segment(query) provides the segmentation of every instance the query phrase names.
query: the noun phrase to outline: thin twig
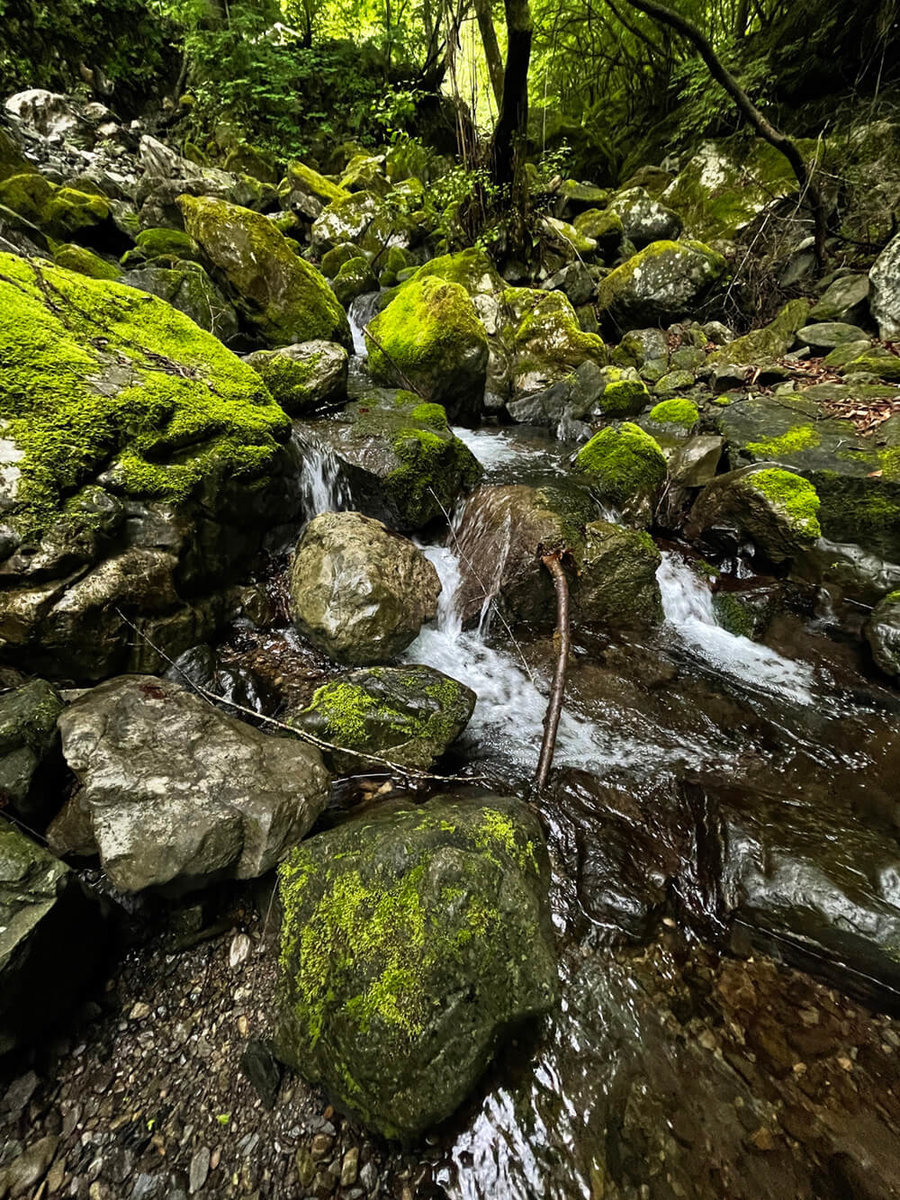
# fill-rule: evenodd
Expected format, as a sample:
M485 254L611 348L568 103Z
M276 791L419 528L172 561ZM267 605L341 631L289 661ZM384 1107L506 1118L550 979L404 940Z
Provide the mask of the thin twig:
M569 623L569 601L568 582L562 566L563 551L556 551L542 556L541 560L552 576L557 598L557 633L559 640L559 650L548 707L544 722L544 734L535 779L536 787L540 790L546 787L554 754L565 689L566 670L571 647Z

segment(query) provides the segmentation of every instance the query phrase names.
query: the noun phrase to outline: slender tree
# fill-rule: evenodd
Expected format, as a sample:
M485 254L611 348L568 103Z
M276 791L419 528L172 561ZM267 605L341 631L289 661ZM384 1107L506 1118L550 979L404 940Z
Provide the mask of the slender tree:
M491 0L473 0L493 93L499 110L502 104L504 80L504 68L491 10Z
M824 265L827 218L823 197L811 171L793 140L770 123L717 55L710 41L702 31L688 19L655 0L627 0L630 5L683 36L695 47L714 78L733 99L740 113L757 134L783 154L789 163L799 184L801 196L806 198L814 215L816 256L820 267Z
M505 187L512 187L516 178L520 147L526 135L528 111L528 75L531 52L533 28L530 0L505 0L505 8L507 31L507 53L500 110L492 145L492 172L495 183Z

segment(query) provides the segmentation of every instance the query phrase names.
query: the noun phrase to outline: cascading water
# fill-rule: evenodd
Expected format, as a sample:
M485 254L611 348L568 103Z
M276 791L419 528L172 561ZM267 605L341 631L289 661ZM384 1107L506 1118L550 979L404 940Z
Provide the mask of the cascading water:
M363 331L373 316L377 314L381 292L371 292L358 297L351 303L348 312L348 316L353 342L353 353L363 360L367 357L368 351Z
M305 519L309 520L320 513L346 510L351 504L351 492L333 450L305 435L300 444L302 463L300 475L300 485L302 509Z

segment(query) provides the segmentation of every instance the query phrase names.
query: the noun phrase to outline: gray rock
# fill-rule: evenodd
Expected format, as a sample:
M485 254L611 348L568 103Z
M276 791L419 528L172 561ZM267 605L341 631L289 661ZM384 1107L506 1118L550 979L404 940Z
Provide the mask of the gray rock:
M878 325L881 338L885 340L895 339L900 332L900 233L886 247L876 261L870 272L871 294L870 303L872 315Z
M57 719L63 708L63 702L57 691L47 682L36 679L0 696L0 799L30 825L43 825L58 806L62 769Z
M257 351L245 357L245 361L259 372L273 397L289 414L302 414L325 406L341 404L347 400L348 352L338 343L315 340L267 351Z
M234 338L238 331L238 320L234 309L200 265L186 262L176 267L149 266L127 272L122 279L123 283L161 298L189 317L201 328L213 334L225 343Z
M699 435L678 446L668 460L668 468L671 481L674 486L685 488L702 487L713 480L724 449L724 439L714 435Z
M871 648L874 659L881 669L896 679L900 679L900 591L893 591L881 600L872 613L865 627L865 635Z
M814 351L828 351L846 343L869 342L865 331L857 326L837 321L808 324L797 331L797 343L810 347Z
M60 720L64 756L82 785L76 803L87 814L104 870L118 889L131 892L162 885L190 887L223 877L254 878L271 869L286 849L308 831L327 800L329 777L316 750L298 741L271 737L225 715L193 693L172 682L144 676L124 676L90 690L67 709Z
M610 200L610 209L618 214L621 218L625 235L639 249L653 242L678 239L682 230L682 222L680 217L641 187L633 187L619 192Z
M505 1031L514 1023L547 1011L555 1001L558 984L547 897L549 869L539 822L519 800L489 796L471 800L442 795L423 805L367 816L312 839L294 851L281 870L282 924L282 976L276 1040L278 1055L312 1082L322 1084L371 1128L389 1137L414 1138L453 1113L480 1079Z
M607 275L599 284L597 300L598 313L609 323L625 329L654 324L665 325L694 313L697 307L724 276L727 268L724 258L701 243L690 241L673 242L665 241L651 244Z
M0 1195L9 1195L10 1200L36 1194L37 1186L45 1176L54 1158L60 1139L55 1135L46 1135L28 1146L24 1152L0 1170Z
M441 587L435 568L412 542L388 530L383 524L356 512L322 513L307 525L295 550L290 577L291 614L298 631L337 661L360 666L390 661L413 641L425 621L435 616Z
M834 321L855 323L867 316L870 287L869 276L860 274L845 276L836 280L830 285L810 312L809 317L812 322L829 322Z

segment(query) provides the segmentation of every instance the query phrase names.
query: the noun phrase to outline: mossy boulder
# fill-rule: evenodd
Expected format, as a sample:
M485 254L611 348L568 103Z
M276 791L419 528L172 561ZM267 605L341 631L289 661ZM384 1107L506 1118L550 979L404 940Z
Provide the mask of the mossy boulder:
M579 450L574 463L576 471L584 475L602 502L621 511L629 522L644 524L650 521L666 478L666 460L659 445L653 437L633 423L625 422L617 426L611 426L598 432Z
M444 409L440 405L424 403L414 393L376 391L347 406L329 421L298 426L299 437L310 453L332 452L348 487L355 507L401 531L416 531L452 511L461 493L478 482L483 470L466 445L451 432Z
M329 250L321 257L320 267L321 273L329 280L333 281L343 265L355 259L361 258L368 261L358 247L350 243L342 243Z
M343 346L327 341L313 341L268 351L256 351L246 356L244 360L260 374L273 398L290 414L304 414L323 407L344 403L347 399L348 355Z
M286 345L318 339L337 342L350 347L350 333L346 315L325 280L316 269L297 256L281 233L265 216L215 198L183 196L179 201L187 231L201 247L233 294L245 318L271 346Z
M237 314L232 306L201 265L188 261L171 267L157 265L161 260L157 259L140 268L128 271L122 279L123 283L158 297L189 317L202 329L216 336L220 341L228 343L236 337L239 328Z
M900 591L894 591L881 599L875 608L865 626L865 635L877 664L887 674L893 677L896 681L900 680Z
M109 940L105 911L98 899L83 886L74 872L6 821L0 821L0 1057L31 1042L75 1003L99 965Z
M656 573L661 561L660 553L648 533L603 521L593 521L585 527L584 542L575 594L575 604L580 620L606 628L637 630L659 626L663 618L661 595Z
M359 667L387 662L403 651L418 634L423 623L435 616L441 585L434 567L413 543L387 529L381 523L356 512L322 513L307 525L294 552L290 577L290 603L292 619L299 632L336 661Z
M603 386L596 402L596 412L604 418L609 419L624 418L639 414L651 401L649 389L632 368L607 367L603 373Z
M793 344L798 330L807 323L810 303L802 298L787 303L769 324L732 341L710 354L709 362L740 366L761 364L785 355Z
M44 824L53 813L61 798L62 763L56 722L63 708L63 702L55 688L44 680L34 679L0 696L0 800L4 808L13 811L31 827Z
M140 231L135 240L135 246L123 255L121 261L122 266L128 269L134 269L148 262L154 262L164 266L173 266L185 261L202 263L202 252L197 242L183 230L167 228L151 228Z
M620 251L625 239L625 231L622 219L618 212L611 210L590 209L575 218L574 225L577 231L585 237L593 240L604 259L611 261Z
M433 277L462 286L471 297L497 294L504 290L505 285L489 255L478 246L436 257L419 267L407 283L420 282L427 278Z
M375 254L383 252L388 245L408 242L410 229L408 220L392 212L379 197L369 191L359 191L331 203L314 223L311 231L312 249L320 254L339 244L350 242L356 244L361 250Z
M476 694L463 684L428 666L411 665L398 667L373 667L353 672L318 689L308 707L288 715L288 723L311 733L345 750L327 754L335 770L347 772L377 768L368 755L375 755L398 765L428 770L466 728L476 702Z
M660 426L672 426L680 432L689 432L693 430L699 421L699 411L696 404L692 400L685 398L676 398L662 401L654 406L648 415L649 421Z
M575 311L569 299L561 292L546 292L524 288L510 288L505 291L502 298L506 314L506 324L501 334L510 363L511 383L514 398L532 394L558 383L583 363L590 361L600 367L607 365L608 357L604 342L598 335L582 331Z
M368 259L357 253L355 257L344 263L338 270L331 282L331 286L339 302L347 310L354 300L361 296L378 290L379 282Z
M858 324L868 317L870 284L869 277L863 274L852 274L837 278L828 287L809 313L809 319L816 322L842 321Z
M109 262L90 250L72 243L64 243L53 246L53 261L60 267L98 279L119 280L122 276L122 270L113 262Z
M374 377L395 386L414 385L426 400L444 405L451 421L474 425L480 416L488 361L487 336L467 292L461 285L431 276L405 284L388 306L370 322L367 333L370 369Z
M604 321L625 330L644 325L666 325L693 314L726 275L727 265L723 257L702 243L694 241L659 241L650 244L602 279L598 287L597 310Z
M293 207L302 197L311 197L324 205L342 201L349 197L349 191L302 162L292 162L288 166L278 189L279 199L284 207Z
M682 222L678 214L650 195L643 187L630 187L619 191L610 201L610 210L620 217L625 236L639 249L653 242L677 240L682 230Z
M550 868L538 820L519 801L487 795L480 798L436 797L419 807L405 807L362 818L312 838L294 850L280 869L282 920L278 1024L275 1037L278 1055L373 1129L390 1138L413 1139L451 1115L474 1088L507 1030L552 1008L559 990L547 897Z
M544 217L541 221L541 231L544 238L554 250L567 261L571 261L586 258L593 258L598 248L597 242L578 230L574 225L554 217Z
M52 237L64 240L84 240L90 238L91 233L108 222L110 215L109 201L102 196L56 185L41 175L32 172L10 177L0 182L0 204L19 214Z
M221 596L221 585L261 545L261 527L286 508L289 420L271 398L259 376L193 322L161 300L112 281L94 279L45 263L0 253L0 501L4 587L0 601L0 634L6 659L25 656L31 669L97 679L146 649L119 614L151 623L146 632L168 652L197 629L179 587L189 584L194 597Z
M367 191L378 196L386 195L391 185L385 173L385 156L358 153L351 158L341 176L340 187L345 192Z
M712 534L718 537L727 536L737 543L750 538L770 562L776 564L793 559L812 546L822 533L818 518L820 503L815 487L800 475L782 468L761 466L736 471L718 477L704 488L691 510L687 531L692 538Z

